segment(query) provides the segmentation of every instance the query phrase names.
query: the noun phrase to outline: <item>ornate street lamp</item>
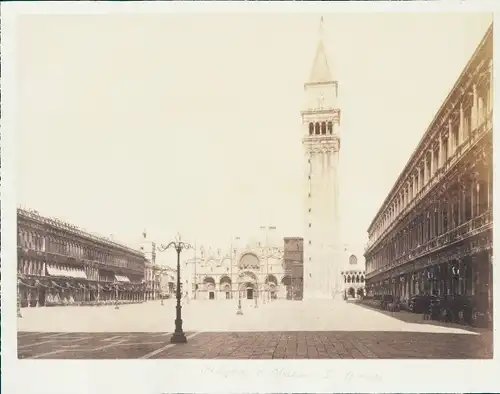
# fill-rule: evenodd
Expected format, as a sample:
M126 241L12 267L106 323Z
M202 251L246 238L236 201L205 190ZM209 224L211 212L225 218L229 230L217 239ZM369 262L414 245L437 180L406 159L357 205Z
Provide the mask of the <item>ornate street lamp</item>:
M238 288L238 304L237 315L243 315L241 300L241 287L242 281L241 283L242 273L239 273L238 276L237 286Z
M171 343L186 343L187 339L182 329L181 300L180 256L182 250L192 248L191 245L182 241L179 233L174 240L165 246L163 244L157 249L162 252L170 248L174 248L177 253L177 271L176 302L176 312L175 327L175 331L171 338Z

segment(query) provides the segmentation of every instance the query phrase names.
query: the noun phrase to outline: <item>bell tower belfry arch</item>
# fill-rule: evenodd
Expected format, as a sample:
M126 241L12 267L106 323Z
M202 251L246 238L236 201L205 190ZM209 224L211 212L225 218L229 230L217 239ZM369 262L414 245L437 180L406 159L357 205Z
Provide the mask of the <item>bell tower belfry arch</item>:
M332 75L325 47L324 21L321 16L319 34L314 61L309 78L304 85L305 105L301 113L302 117L305 177L304 204L305 227L304 236L304 298L332 298L339 289L340 260L337 251L339 243L339 197L338 174L340 146L340 109L338 103L338 83Z

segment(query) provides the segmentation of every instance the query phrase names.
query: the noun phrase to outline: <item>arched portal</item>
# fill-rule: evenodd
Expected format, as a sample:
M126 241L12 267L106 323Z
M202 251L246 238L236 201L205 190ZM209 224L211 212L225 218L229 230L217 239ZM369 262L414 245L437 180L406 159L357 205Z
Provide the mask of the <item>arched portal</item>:
M250 299L254 299L257 295L257 284L252 282L244 282L240 283L239 288L240 296L243 298Z
M207 298L211 300L215 300L215 279L214 281L213 277L205 277L203 281L204 289L207 293Z
M274 284L276 286L278 282L277 277L271 274L267 276L265 280L265 283L271 285L269 284Z
M292 300L293 298L293 291L291 277L288 275L286 275L282 278L281 283L283 285L285 293L285 298L288 300Z
M223 298L227 299L231 299L232 297L232 283L231 279L227 276L222 276L220 279L220 290L223 294L222 295Z
M215 288L215 279L214 281L213 277L205 277L203 281L203 283L207 289L210 288Z
M348 293L349 297L354 298L355 298L355 291L354 287L350 287L348 291Z
M258 296L258 281L257 277L255 273L251 271L244 271L239 274L238 279L238 283L239 297L249 299L253 299Z

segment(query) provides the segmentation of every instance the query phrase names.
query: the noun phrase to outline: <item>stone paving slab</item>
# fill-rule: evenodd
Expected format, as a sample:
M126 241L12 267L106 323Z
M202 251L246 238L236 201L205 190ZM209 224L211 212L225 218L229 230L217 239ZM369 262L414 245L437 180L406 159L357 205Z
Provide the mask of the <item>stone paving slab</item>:
M19 332L18 337L18 359L32 358L77 359L95 359L138 358L170 343L171 333L65 333L36 332Z
M194 338L186 345L174 347L156 355L156 358L190 358L195 357L221 359L229 358L244 359L323 359L327 358L366 359L402 359L406 358L439 359L492 358L492 335L468 336L453 334L401 332L323 332L273 332L201 333Z
M189 338L187 344L170 345L170 333L70 333L24 332L18 333L18 358L23 359L29 358L48 359L135 359L139 358L168 359L340 359L488 359L493 357L493 332L475 335L411 332L381 332L361 331L357 332L335 331L306 331L304 332L211 332L185 333Z

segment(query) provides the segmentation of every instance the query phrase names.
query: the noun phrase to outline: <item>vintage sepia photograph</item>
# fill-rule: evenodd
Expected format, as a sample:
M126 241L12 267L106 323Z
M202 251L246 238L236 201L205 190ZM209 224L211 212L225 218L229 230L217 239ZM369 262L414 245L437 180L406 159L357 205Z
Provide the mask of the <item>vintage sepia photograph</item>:
M17 358L22 360L211 359L254 360L315 359L493 359L493 14L485 12L355 12L290 13L284 12L53 13L17 15L16 24L16 69L15 180L17 212Z

